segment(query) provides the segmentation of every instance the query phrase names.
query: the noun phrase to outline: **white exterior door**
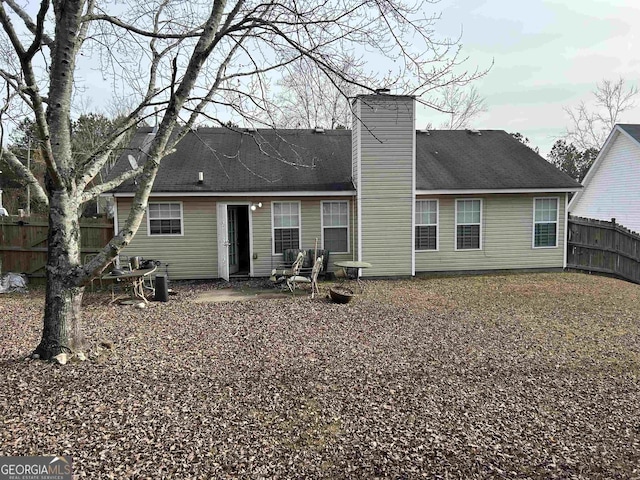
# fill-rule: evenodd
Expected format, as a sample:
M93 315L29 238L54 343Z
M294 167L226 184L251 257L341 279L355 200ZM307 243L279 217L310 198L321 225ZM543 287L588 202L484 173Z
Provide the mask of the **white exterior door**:
M218 276L223 279L228 281L230 273L229 266L229 245L228 210L228 204L224 203L217 203L217 236L218 258Z

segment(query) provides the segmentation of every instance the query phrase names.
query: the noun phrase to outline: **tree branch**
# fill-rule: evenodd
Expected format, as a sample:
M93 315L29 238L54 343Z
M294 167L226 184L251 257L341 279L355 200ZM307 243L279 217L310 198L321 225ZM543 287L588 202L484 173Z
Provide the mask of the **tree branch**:
M13 0L3 0L23 21L28 29L29 29L35 36L39 29L38 26L33 22L28 14ZM40 32L41 38L42 43L50 47L51 47L54 42L54 40L45 33L44 33L43 28Z
M136 34L146 37L158 39L175 39L196 38L201 36L203 27L199 27L190 31L185 33L167 34L163 34L156 31L147 31L121 21L119 18L103 14L94 14L90 15L86 15L82 18L82 22L104 21Z
M138 168L124 172L116 177L109 181L95 186L89 190L82 193L80 202L84 203L120 185L128 180L137 176L143 171L143 166L139 166Z
M48 198L44 190L37 179L29 169L19 160L15 154L6 148L2 148L2 155L11 169L25 182L25 184L33 187L33 193L35 194L35 198L46 205L48 205Z
M34 38L31 45L25 54L25 58L30 60L41 47L44 34L44 23L47 12L50 4L48 0L42 0L41 4L40 9L37 16L37 23L34 31L33 29Z

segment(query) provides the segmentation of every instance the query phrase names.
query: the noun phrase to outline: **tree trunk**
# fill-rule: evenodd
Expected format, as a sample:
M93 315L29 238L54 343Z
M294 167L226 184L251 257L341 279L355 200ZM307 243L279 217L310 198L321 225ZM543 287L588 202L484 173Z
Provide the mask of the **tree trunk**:
M46 290L44 322L41 342L33 353L39 355L41 359L48 360L62 353L69 355L83 351L85 342L82 332L81 309L84 287L81 283L80 240L80 230L77 200L71 199L65 191L54 191L50 196L48 245L48 255L46 269Z

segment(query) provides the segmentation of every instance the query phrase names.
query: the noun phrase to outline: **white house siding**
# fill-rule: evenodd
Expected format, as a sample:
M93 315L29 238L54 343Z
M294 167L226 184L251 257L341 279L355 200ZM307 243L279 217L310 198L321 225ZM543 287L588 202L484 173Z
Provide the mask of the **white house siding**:
M640 232L640 147L623 133L616 132L608 151L599 163L597 170L592 173L589 182L585 187L580 197L571 207L570 213L577 216L607 220L615 218L616 222L634 231Z
M414 98L381 95L359 98L361 127L359 150L360 157L356 159L359 178L359 203L361 211L361 259L371 263L373 267L363 271L364 276L412 276L412 262L413 236L412 231L414 172Z
M439 251L426 251L416 252L416 272L453 271L547 268L564 267L564 224L565 194L551 193L547 194L443 196L419 196L418 199L439 199ZM483 198L482 223L482 250L476 251L455 250L455 200L464 198ZM559 197L558 247L554 248L532 248L533 241L533 199L541 197Z
M169 236L148 236L147 231L147 219L145 214L139 229L130 244L123 250L122 254L130 256L142 256L148 259L157 259L169 265L168 270L171 279L200 279L215 278L217 274L217 257L215 204L210 198L196 197L151 197L149 201L183 202L183 235ZM118 228L123 225L131 207L131 198L117 198L117 210Z

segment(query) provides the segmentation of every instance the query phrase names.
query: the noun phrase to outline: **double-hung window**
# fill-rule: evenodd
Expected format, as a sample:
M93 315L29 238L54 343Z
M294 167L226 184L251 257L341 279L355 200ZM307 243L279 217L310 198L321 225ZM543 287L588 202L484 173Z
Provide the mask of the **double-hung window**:
M434 250L438 250L438 200L417 200L415 211L415 251Z
M183 235L182 216L182 204L179 202L149 202L147 214L148 222L148 235Z
M274 242L273 249L274 254L282 253L287 249L300 249L300 202L273 202L272 207L273 222L272 220Z
M481 224L482 220L482 199L462 199L456 201L456 250L480 250L482 246L481 236L482 232Z
M533 248L544 248L557 247L558 243L557 239L558 233L558 198L534 198L534 231Z
M349 253L349 210L347 201L321 201L322 209L322 228L323 248L333 253Z

